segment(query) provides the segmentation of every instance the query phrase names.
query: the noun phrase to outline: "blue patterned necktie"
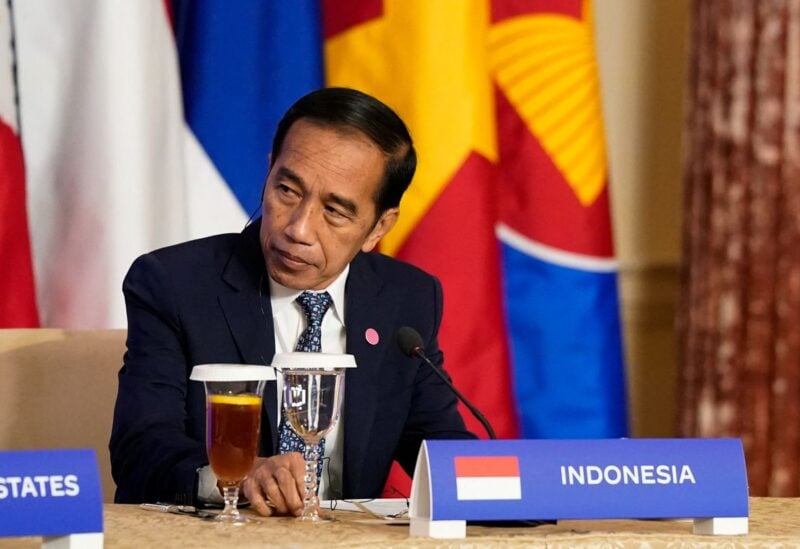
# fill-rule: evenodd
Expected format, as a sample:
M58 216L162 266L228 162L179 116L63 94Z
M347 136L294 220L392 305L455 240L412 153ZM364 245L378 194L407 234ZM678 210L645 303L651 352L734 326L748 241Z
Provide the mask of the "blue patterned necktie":
M321 326L323 318L332 302L332 298L328 292L316 293L305 291L295 300L302 306L308 321L308 325L301 335L295 347L295 351L304 352L321 352ZM284 413L280 429L279 444L279 453L296 452L305 453L305 443L290 426ZM323 458L325 447L325 438L319 441L319 459L317 465L317 478L321 479Z

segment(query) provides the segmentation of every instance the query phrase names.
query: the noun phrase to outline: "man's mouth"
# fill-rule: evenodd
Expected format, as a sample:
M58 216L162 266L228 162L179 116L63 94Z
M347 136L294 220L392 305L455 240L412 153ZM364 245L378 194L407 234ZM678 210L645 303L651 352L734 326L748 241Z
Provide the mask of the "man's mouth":
M312 264L303 258L292 254L283 250L277 248L273 248L273 250L280 259L282 263L288 266L297 268L302 267L309 266Z

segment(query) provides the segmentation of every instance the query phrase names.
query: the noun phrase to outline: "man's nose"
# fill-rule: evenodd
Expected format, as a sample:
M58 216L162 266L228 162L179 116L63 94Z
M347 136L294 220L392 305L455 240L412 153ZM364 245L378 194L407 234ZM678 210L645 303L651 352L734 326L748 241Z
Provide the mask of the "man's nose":
M293 210L286 228L285 232L293 241L304 244L312 244L314 241L314 236L316 232L315 219L316 208L313 204L303 201Z

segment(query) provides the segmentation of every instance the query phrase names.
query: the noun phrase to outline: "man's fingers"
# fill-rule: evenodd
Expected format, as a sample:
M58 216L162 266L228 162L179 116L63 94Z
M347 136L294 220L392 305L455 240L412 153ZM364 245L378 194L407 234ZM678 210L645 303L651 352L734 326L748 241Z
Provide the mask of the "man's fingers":
M289 468L281 468L275 471L275 478L286 505L289 512L296 515L302 512L303 502L301 492L298 491L297 482L295 477Z
M242 490L245 496L250 502L251 508L261 515L264 516L272 516L273 512L273 508L264 497L258 484L251 479L246 479L242 485Z
M302 501L305 491L305 483L304 479L305 475L305 461L303 457L300 453L291 453L286 455L289 457L289 462L288 466L295 481L296 487L301 499L301 509L302 507Z
M250 474L243 484L243 491L250 501L253 509L264 516L293 514L298 515L302 513L303 505L304 481L304 461L300 453L289 453L266 458L258 458Z
M263 487L268 501L272 506L276 514L286 515L292 513L293 509L287 504L285 496L282 492L280 486L274 478L269 478Z

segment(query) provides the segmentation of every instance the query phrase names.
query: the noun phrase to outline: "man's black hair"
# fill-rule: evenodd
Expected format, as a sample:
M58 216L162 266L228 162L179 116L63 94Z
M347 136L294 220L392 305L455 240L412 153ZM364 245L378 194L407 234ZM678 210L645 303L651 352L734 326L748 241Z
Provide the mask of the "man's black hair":
M387 157L383 177L375 196L376 214L379 215L388 209L398 206L403 194L410 184L416 168L416 155L410 135L404 122L391 108L373 97L357 90L346 88L324 88L307 94L294 103L285 114L277 126L272 145L272 164L281 152L284 139L290 128L298 120L303 119L335 128L350 128L362 132L382 150Z

